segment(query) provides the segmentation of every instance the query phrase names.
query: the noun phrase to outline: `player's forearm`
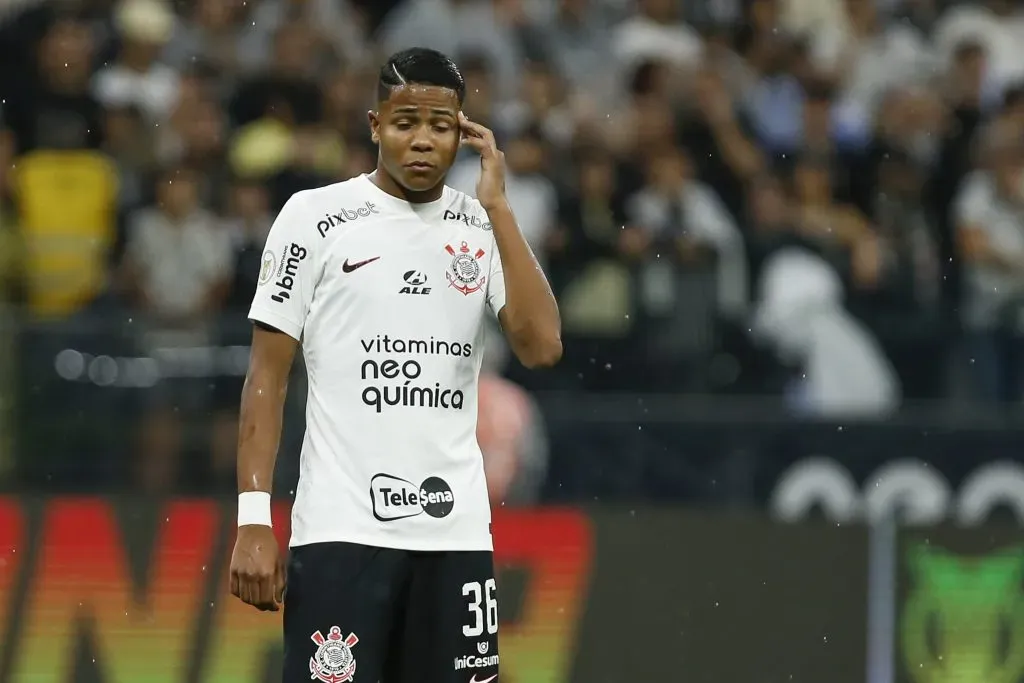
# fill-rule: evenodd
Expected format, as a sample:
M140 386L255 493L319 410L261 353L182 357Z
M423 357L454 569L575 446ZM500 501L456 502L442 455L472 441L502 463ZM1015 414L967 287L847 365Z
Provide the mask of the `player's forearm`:
M259 491L268 493L272 491L273 476L282 430L283 410L287 388L287 379L270 378L260 373L250 373L245 380L241 403L238 452L237 461L237 481L239 493Z
M506 302L501 314L501 323L516 356L526 367L542 367L554 365L562 356L560 316L555 298L548 282L530 247L523 236L507 203L487 209L503 265Z

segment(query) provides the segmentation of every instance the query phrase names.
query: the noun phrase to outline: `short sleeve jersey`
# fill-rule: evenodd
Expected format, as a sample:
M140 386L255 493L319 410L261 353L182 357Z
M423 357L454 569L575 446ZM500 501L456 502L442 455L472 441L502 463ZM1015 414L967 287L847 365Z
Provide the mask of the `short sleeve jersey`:
M414 205L385 193L365 175L347 181L295 194L286 203L271 229L262 259L259 281L249 318L300 340L308 377L308 398L298 486L292 513L292 547L321 542L339 541L413 550L491 550L490 511L481 452L476 437L478 383L488 314L497 315L505 303L502 267L486 214L477 201L446 186L439 201Z

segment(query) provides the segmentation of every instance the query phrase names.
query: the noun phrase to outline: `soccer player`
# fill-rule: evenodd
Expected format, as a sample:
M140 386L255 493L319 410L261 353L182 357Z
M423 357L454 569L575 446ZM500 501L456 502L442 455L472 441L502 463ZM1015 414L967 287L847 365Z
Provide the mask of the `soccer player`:
M377 109L368 113L372 139L380 149L374 173L293 195L281 210L268 238L250 318L254 324L250 364L242 395L238 460L238 534L231 562L231 593L261 610L284 609L284 683L317 680L327 683L489 683L498 677L497 614L488 496L481 454L476 438L478 378L488 309L496 315L515 354L527 367L551 366L561 357L560 320L552 292L510 209L504 193L504 161L491 132L461 114L465 83L455 63L437 51L415 48L393 55L380 70ZM271 529L270 494L288 375L298 346L302 347L309 383L299 482L293 509L287 573ZM474 149L482 160L476 200L443 185L461 144Z

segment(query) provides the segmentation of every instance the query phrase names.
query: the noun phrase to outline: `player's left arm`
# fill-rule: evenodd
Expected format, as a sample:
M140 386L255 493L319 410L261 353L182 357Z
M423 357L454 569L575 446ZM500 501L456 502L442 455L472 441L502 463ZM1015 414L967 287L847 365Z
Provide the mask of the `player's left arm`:
M494 208L485 208L492 226L500 260L497 272L492 269L492 277L500 277L505 300L502 306L499 301L492 301L502 328L515 355L524 366L532 368L553 366L561 358L562 352L560 316L555 298L545 275L519 228L507 201Z
M497 269L492 267L491 304L514 353L523 365L531 368L551 366L558 362L562 354L560 317L556 301L548 281L530 247L521 232L505 195L505 168L504 155L497 147L491 130L470 121L460 112L459 119L464 143L477 151L481 157L481 172L477 187L477 198L488 215L497 247ZM501 277L501 283L496 283L493 279Z

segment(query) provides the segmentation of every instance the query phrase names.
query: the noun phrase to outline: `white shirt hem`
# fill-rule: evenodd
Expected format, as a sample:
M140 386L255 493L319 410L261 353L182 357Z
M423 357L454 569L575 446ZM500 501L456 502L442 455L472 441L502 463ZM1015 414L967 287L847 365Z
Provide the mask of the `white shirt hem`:
M292 539L289 544L289 548L293 548L320 543L348 543L374 547L413 551L455 551L493 552L493 542L490 538L485 543L478 539L455 540L451 539L393 539L367 536L331 534L327 535L304 534L300 540Z

